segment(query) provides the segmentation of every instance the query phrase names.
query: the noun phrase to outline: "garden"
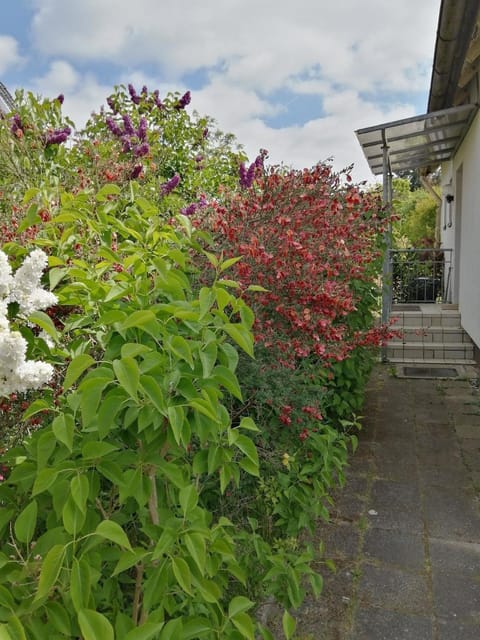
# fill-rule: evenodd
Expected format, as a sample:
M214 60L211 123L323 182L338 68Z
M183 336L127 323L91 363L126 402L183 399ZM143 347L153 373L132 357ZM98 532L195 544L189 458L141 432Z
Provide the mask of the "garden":
M352 183L349 168L337 173L328 163L301 170L269 165L265 149L251 163L233 136L219 131L214 120L189 111L190 93L167 94L120 85L80 131L62 113L63 95L51 100L18 92L15 111L0 119L0 639L169 640L274 638L257 613L261 604L270 599L282 606L284 638L294 638L296 613L308 588L320 596L323 584L318 561L329 562L311 542L317 519L328 519L333 490L343 484L349 456L355 452L365 386L380 346L390 333L377 322L383 236L391 220L377 194Z

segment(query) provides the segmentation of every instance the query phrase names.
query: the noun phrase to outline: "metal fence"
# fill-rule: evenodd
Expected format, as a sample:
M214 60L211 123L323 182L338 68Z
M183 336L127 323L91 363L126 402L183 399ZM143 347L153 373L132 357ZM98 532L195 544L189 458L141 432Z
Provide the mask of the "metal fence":
M441 249L419 248L420 249L390 250L390 267L392 294L392 303L442 302L451 303L452 249Z

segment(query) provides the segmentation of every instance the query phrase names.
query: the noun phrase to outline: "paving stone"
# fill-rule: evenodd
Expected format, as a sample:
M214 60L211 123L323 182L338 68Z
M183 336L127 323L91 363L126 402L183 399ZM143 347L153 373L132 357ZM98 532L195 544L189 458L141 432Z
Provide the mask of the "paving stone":
M360 536L360 531L356 523L346 522L337 522L333 521L320 527L316 530L316 538L324 543L325 549L325 557L335 560L338 558L356 558L359 550Z
M379 609L367 608L361 608L357 613L352 637L352 640L432 640L432 624L430 619L426 616L412 615Z
M432 571L433 597L433 602L434 610L438 617L446 619L453 619L461 623L468 624L476 624L480 623L480 581L454 572Z
M363 563L361 570L361 574L357 596L360 606L385 608L391 610L400 610L405 613L418 614L427 614L429 610L428 584L424 576L407 572L396 568L382 566L378 567Z
M475 426L480 427L480 413L473 412L471 413L460 413L455 416L455 424L458 428L458 426Z
M363 549L363 553L366 558L375 560L390 565L405 568L414 571L422 572L425 568L425 559L423 539L420 534L414 534L401 531L372 528L366 532Z
M469 450L462 450L462 458L465 464L470 471L475 472L480 472L480 456L478 452Z
M428 487L424 488L425 502L425 516L429 533L432 537L447 538L458 540L477 541L480 530L480 515L474 492L470 492L463 489L448 489L444 487Z
M480 439L480 425L464 424L457 424L455 428L457 434L459 438L473 438Z
M414 483L410 484L384 480L376 480L373 484L367 512L369 521L372 526L379 528L404 530L419 533L423 533L423 524L421 512L421 504L418 486Z
M432 538L429 539L429 550L431 566L433 572L454 572L476 578L480 581L480 529L478 532L478 542L471 543L467 542Z
M449 488L454 487L467 488L472 486L472 480L471 475L463 464L448 466L425 466L421 465L419 469L419 476L424 486L435 486Z
M480 625L471 624L473 625L464 624L455 620L441 620L438 621L438 640L479 640L480 636Z

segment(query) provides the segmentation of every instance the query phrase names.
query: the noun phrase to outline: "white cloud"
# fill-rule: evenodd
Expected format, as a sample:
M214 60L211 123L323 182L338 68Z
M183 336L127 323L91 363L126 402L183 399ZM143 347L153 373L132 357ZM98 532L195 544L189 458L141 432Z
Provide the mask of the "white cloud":
M31 27L32 41L37 53L49 63L48 71L37 82L40 92L55 95L62 92L66 95L65 108L80 122L102 103L111 90L101 79L104 64L118 73L117 83L147 84L148 88L159 88L162 94L170 90L187 90L185 74L203 71L205 79L204 87L192 92L192 107L201 113L213 116L223 130L233 132L252 158L260 147L268 147L273 163L284 161L295 166L308 166L334 155L336 169L355 162L357 180L371 176L354 133L354 129L414 114L412 91L428 91L429 79L440 0L408 0L392 3L381 0L322 2L315 0L178 0L168 3L164 0L84 0L80 3L61 0L33 0L35 11ZM294 115L303 95L318 97L318 109L284 121L299 124L277 128L267 126L271 116ZM289 105L273 101L285 88L294 94ZM375 96L381 96L382 108L375 104Z
M23 59L19 53L18 48L18 43L16 39L8 35L4 35L0 34L0 74L4 74L8 70L22 63Z

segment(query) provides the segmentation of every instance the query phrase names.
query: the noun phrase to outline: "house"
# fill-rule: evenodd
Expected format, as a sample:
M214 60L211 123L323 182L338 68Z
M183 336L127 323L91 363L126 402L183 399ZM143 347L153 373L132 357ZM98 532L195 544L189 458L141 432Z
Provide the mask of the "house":
M356 132L373 174L383 174L385 202L391 200L391 178L396 172L407 169L420 169L424 176L441 168L441 202L439 214L440 245L443 253L451 259L442 287L443 300L457 306L463 328L474 343L476 356L480 347L480 114L478 109L480 101L480 0L441 0L427 113L415 117L373 126ZM384 319L388 317L392 305L391 284L384 287ZM386 283L390 282L391 264L387 256L384 269Z

